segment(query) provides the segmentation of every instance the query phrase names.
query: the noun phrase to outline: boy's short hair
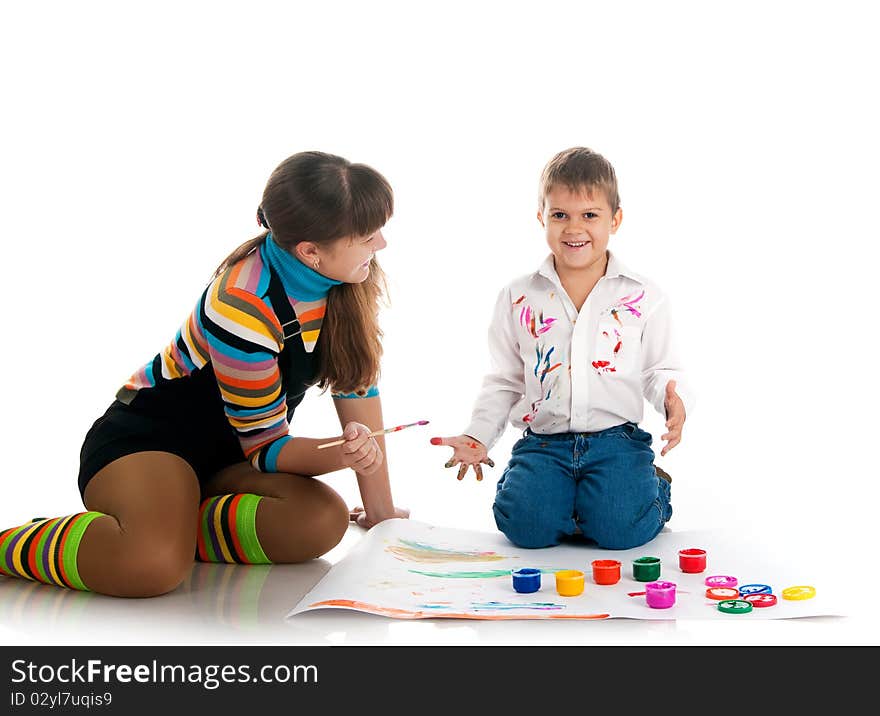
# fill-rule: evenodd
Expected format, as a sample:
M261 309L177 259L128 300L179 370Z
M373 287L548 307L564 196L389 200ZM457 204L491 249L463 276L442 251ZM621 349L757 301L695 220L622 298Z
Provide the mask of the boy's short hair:
M574 192L599 189L604 192L613 214L620 208L620 201L615 170L609 161L600 154L586 147L573 147L557 153L545 166L541 176L539 192L539 205L542 211L548 193L558 186L564 186Z

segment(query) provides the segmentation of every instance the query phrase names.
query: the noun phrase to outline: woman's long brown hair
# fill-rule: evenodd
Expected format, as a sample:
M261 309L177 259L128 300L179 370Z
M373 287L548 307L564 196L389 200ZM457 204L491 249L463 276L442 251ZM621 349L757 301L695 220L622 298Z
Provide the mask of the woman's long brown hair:
M274 241L291 253L298 242L307 241L327 245L344 237L366 237L384 226L393 213L393 192L387 180L370 166L350 162L342 157L317 151L296 153L283 161L271 174L264 190L259 210L260 220L270 229L240 245L222 262L215 272L216 276L257 249L271 230ZM362 392L378 381L382 351L382 333L378 320L380 304L387 293L385 275L373 255L368 278L359 284L343 283L330 288L326 312L319 340L319 362L318 387L344 393Z

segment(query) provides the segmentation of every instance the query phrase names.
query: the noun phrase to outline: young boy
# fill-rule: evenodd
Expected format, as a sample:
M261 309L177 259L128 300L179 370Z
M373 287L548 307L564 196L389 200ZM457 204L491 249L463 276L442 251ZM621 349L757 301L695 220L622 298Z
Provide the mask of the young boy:
M577 146L554 155L542 172L537 218L544 229L551 253L537 271L512 281L499 294L488 335L492 370L485 378L467 430L457 437L432 439L432 443L451 446L455 451L447 466L459 464L459 480L470 465L482 480L481 463L492 464L487 452L501 436L508 422L525 429L498 484L493 509L497 526L515 545L532 549L556 545L566 536L579 533L606 549L630 549L652 540L671 516L670 477L653 465L652 436L637 425L642 419L645 398L667 419L662 456L679 443L691 402L672 342L669 301L655 284L622 264L606 247L623 220L614 168L601 154Z

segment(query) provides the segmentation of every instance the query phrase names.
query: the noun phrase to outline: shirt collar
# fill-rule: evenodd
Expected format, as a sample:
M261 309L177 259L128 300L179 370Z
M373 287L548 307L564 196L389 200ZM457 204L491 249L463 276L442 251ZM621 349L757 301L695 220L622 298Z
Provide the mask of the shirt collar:
M608 259L604 278L611 278L624 277L629 278L639 283L644 283L644 279L638 274L632 271L627 267L616 257L614 253L609 250L607 252ZM555 269L554 258L552 252L546 258L536 273L547 278L557 285L561 286L561 281Z

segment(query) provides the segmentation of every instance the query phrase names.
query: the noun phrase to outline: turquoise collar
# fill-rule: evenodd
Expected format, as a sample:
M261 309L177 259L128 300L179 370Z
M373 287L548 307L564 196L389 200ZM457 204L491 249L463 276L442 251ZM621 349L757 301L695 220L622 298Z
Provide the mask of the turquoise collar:
M326 297L330 288L344 282L331 279L305 265L288 251L279 246L270 233L266 238L261 248L264 258L277 273L281 279L286 293L298 301L316 301Z

